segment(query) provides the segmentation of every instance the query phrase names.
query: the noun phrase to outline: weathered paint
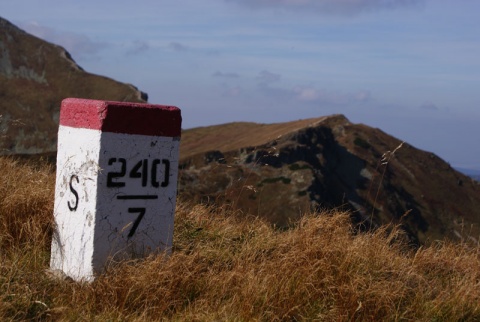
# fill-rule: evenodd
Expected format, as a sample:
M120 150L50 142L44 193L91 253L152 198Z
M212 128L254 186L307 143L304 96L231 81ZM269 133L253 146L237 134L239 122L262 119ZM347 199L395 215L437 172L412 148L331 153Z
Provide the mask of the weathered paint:
M96 274L102 272L111 259L118 260L142 256L161 251L169 251L172 245L174 214L176 199L181 119L179 108L154 105L72 99L62 101L58 141L57 169L54 214L56 224L52 244L51 268L61 270L76 280L92 280Z

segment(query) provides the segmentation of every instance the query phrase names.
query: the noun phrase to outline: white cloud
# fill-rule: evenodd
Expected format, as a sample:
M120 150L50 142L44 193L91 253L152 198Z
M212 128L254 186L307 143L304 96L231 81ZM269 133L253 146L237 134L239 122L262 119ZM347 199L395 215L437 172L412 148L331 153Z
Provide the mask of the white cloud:
M369 91L362 91L351 93L345 93L334 91L329 91L315 88L311 87L306 87L298 86L293 89L294 96L298 101L315 103L320 104L342 105L346 105L352 103L359 103L366 102L371 100L371 95Z
M216 71L216 72L212 74L212 77L232 78L238 78L241 76L237 73L233 72L226 72Z
M140 54L149 50L150 48L150 46L148 42L140 40L136 40L131 43L130 48L126 51L127 55L135 55Z
M326 106L353 106L364 103L371 102L373 99L370 91L366 90L355 91L347 92L349 91L330 90L319 88L312 86L298 86L290 87L272 86L271 83L261 82L257 85L257 91L265 97L278 102L293 104L298 103L307 105Z
M296 10L314 12L328 14L357 14L364 11L380 9L392 9L400 7L406 7L421 4L426 0L223 0L229 2L234 2L240 5L252 8L275 8L289 10Z
M319 99L322 95L320 91L313 88L295 88L294 91L298 100L303 101L315 101Z
M242 88L239 86L235 86L233 87L229 87L224 90L223 95L223 96L232 97L236 97L240 96L243 92Z
M371 100L371 95L370 91L367 91L363 90L358 92L353 95L354 100L360 102L366 102Z
M104 42L96 42L84 35L71 32L62 32L46 26L43 26L34 21L20 25L25 31L37 37L63 47L75 57L82 57L96 54L109 45Z
M438 106L432 102L427 102L423 103L420 107L421 109L434 111L439 110Z
M168 46L168 47L174 51L179 52L184 52L189 50L189 47L178 42L170 42Z
M273 73L269 71L265 70L264 70L260 72L256 78L260 83L265 85L270 84L281 80L281 75L279 74Z

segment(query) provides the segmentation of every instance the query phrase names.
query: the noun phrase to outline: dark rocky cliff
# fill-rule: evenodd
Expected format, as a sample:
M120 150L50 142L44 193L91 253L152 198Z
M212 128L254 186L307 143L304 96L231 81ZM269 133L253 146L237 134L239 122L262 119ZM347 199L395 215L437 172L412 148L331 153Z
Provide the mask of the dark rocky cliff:
M192 129L183 134L181 152L180 192L187 198L203 202L226 203L252 214L264 217L279 226L287 226L305 212L321 208L340 208L352 210L352 220L367 227L391 223L401 224L413 242L420 244L443 238L462 239L476 242L480 232L480 187L477 182L456 171L434 154L417 149L379 130L360 124L351 124L342 114L317 119L269 125L233 123L223 126L232 138L218 139L224 130L221 126L213 127L210 133L206 128ZM205 152L199 151L199 144L204 145ZM248 145L248 136L256 144Z
M59 46L46 42L23 31L4 19L0 18L0 154L23 154L48 152L56 150L56 136L58 129L58 115L61 100L68 97L74 97L122 101L145 102L148 96L131 85L120 83L108 78L87 73L81 67L77 65L66 50Z

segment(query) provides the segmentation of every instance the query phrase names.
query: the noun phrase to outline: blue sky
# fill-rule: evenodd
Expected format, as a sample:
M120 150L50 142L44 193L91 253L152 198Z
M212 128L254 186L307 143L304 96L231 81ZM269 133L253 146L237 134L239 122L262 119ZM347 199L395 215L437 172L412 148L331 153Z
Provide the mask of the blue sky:
M480 169L480 1L467 0L139 0L1 0L0 15L28 32L65 47L84 70L133 84L148 93L150 103L176 105L182 109L184 128L240 121L274 123L341 113L354 122L377 127L419 148L433 152L455 166Z

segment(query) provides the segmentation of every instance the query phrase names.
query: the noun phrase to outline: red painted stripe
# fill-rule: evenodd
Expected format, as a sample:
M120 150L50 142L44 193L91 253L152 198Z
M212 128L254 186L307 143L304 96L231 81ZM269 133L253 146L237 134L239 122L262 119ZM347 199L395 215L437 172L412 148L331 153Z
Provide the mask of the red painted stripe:
M99 130L105 132L172 137L180 137L181 133L181 112L179 108L172 106L168 106L149 104L82 99L75 98L67 98L62 101L60 116L60 125L73 127Z

